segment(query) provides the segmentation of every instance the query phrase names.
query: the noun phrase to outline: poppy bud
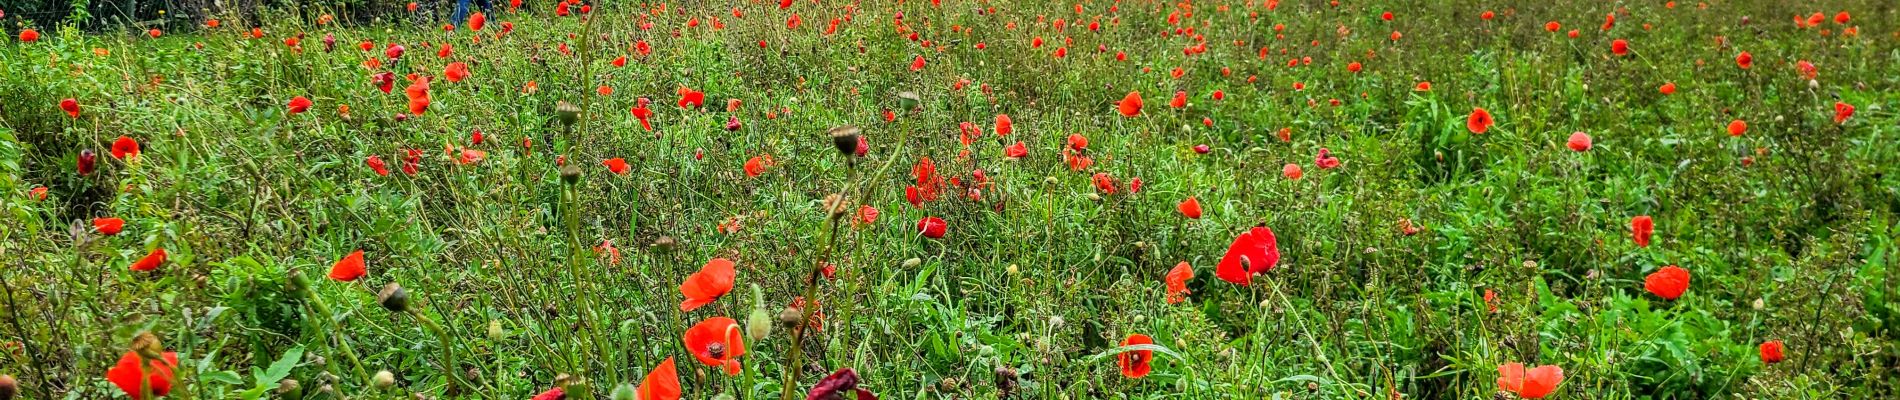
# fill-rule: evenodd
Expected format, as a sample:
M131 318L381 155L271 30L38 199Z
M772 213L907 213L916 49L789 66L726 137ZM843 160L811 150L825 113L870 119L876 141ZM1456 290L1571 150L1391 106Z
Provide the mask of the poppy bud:
M571 185L579 183L582 173L578 166L571 165L567 165L560 168L560 175L562 180L566 183Z
M748 339L756 341L769 337L772 331L772 321L769 313L762 309L755 309L747 319L747 333Z
M284 379L279 382L275 392L278 398L290 400L297 400L303 397L302 389L298 381L291 379ZM6 396L0 396L1 399Z
M613 400L636 400L637 396L637 389L632 384L623 383L616 386L612 392L610 398Z
M896 96L898 99L899 104L902 109L912 110L918 108L921 102L921 97L918 93L909 91L898 92Z
M144 358L154 360L158 360L163 359L164 347L159 338L154 334L149 331L144 331L135 336L131 343L130 350L135 353Z
M377 302L384 308L393 312L406 312L409 310L408 297L407 292L396 283L392 282L385 285L377 294Z
M657 250L667 252L674 250L677 246L677 240L669 236L661 236L652 243L651 247Z
M1010 264L1006 269L1006 274L1013 276L1020 274L1020 267L1016 264Z
M729 131L736 131L740 129L743 125L739 119L735 116L729 116L729 120L725 123L724 128Z
M18 383L16 379L10 375L0 375L0 400L11 400L15 399L19 391L18 387Z
M76 169L81 176L85 176L89 175L95 170L97 156L91 149L83 149L78 155L76 161Z
M921 260L918 258L910 258L903 261L901 265L904 268L915 268L921 264Z
M860 129L852 124L833 128L827 131L833 141L834 146L839 150L841 154L852 155L857 153L859 149L860 135Z
M499 320L491 320L488 325L486 331L487 335L490 340L498 340L502 339L505 333Z
M580 107L566 101L558 101L556 107L556 114L560 122L567 126L571 126L578 121L581 111Z
M387 390L393 387L396 384L394 374L387 370L379 370L373 377L371 383L373 387L379 390Z
M803 311L801 307L791 306L787 306L779 315L779 322L788 325L793 325L799 322L803 315Z

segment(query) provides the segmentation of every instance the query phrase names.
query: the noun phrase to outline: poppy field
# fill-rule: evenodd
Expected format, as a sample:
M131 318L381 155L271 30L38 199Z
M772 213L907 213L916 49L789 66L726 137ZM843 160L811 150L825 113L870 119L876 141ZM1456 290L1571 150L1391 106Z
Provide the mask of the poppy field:
M1062 399L1584 399L1889 398L1900 395L1900 343L1892 253L1900 227L1900 5L1890 1L1083 0L1064 2L986 0L639 2L499 0L460 19L439 2L316 1L240 10L183 10L156 22L95 28L0 13L0 17L0 399Z

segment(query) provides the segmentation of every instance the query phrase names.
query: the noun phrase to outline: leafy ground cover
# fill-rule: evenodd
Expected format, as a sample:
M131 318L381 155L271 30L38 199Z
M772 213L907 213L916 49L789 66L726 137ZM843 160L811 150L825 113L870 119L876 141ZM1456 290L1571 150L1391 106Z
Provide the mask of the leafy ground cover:
M385 4L372 19L309 3L101 33L1 18L10 39L0 47L0 346L0 398L852 398L871 393L884 398L1884 398L1899 384L1891 259L1900 203L1900 145L1896 145L1900 14L1886 0L1804 2L1146 1L1024 2L947 0L891 2L502 3L462 24L444 22L440 8Z

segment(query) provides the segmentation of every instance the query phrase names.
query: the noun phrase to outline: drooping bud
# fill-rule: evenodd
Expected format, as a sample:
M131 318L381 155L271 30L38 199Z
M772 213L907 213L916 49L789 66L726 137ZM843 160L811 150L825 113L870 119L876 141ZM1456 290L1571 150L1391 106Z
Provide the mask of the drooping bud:
M392 282L385 285L377 294L377 303L389 311L401 313L409 311L408 294L398 283Z
M669 236L661 236L654 241L651 246L653 249L665 252L669 252L675 249L678 245L677 240Z
M919 107L921 103L921 97L918 93L911 91L903 91L896 94L900 107L900 108L908 110L915 109Z
M780 323L788 325L794 325L800 321L803 317L803 311L801 307L789 306L784 309L781 312L778 319Z
M747 319L747 336L749 340L757 341L762 340L770 336L773 326L773 322L768 312L763 309L754 309Z
M861 130L857 127L853 125L846 125L830 129L828 133L832 140L835 148L839 150L841 154L848 155L855 155L858 150L860 139Z

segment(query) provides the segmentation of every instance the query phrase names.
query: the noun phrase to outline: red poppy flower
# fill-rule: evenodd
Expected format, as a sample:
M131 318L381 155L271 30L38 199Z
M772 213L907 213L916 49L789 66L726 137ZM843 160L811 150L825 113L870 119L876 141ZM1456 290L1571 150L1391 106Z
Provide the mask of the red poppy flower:
M1748 69L1752 67L1753 57L1749 52L1743 51L1736 58L1737 65L1742 69Z
M1303 169L1299 164L1289 163L1283 166L1283 177L1284 177L1290 180L1300 180L1303 176Z
M678 106L684 108L702 108L705 101L705 93L687 88L681 88L679 91L681 98L678 103Z
M1186 286L1187 282L1195 276L1192 268L1188 262L1183 261L1179 263L1166 274L1164 279L1167 293L1166 301L1170 304L1177 304L1185 300L1185 296L1191 293Z
M1812 80L1817 78L1818 74L1818 70L1814 64L1806 60L1801 60L1796 64L1797 70L1801 73L1804 78Z
M629 170L629 166L623 158L614 158L606 160L601 163L608 168L610 172L621 175L627 174Z
M914 59L910 66L910 71L920 71L924 68L926 64L926 59L921 55L917 55Z
M1779 340L1773 340L1762 343L1759 347L1760 358L1764 363L1769 364L1779 363L1785 359L1783 342Z
M419 115L426 112L432 100L429 92L430 88L428 77L421 77L414 80L410 85L405 88L405 95L408 100L408 109L411 114Z
M1632 218L1630 223L1634 242L1640 247L1648 247L1650 243L1654 228L1653 219L1647 215L1640 215Z
M1079 134L1072 134L1067 137L1067 142L1070 148L1078 151L1086 149L1088 145L1088 141L1086 137Z
M529 400L565 400L566 396L563 389L560 387L554 387L547 390L534 396ZM566 6L564 2L562 6Z
M1013 121L1009 115L1005 114L998 114L995 118L994 127L995 133L999 136L1006 136L1013 133Z
M303 96L297 96L290 100L287 106L291 114L299 114L305 112L313 105L311 101Z
M468 26L471 30L478 31L482 30L485 26L487 19L484 13L476 12L469 16Z
M1659 297L1669 300L1674 300L1680 297L1688 289L1691 277L1689 272L1674 265L1670 265L1661 268L1645 277L1644 289Z
M39 186L33 188L29 190L29 197L33 198L33 199L42 201L46 199L49 188L43 186Z
M391 43L385 48L384 53L385 57L393 60L401 58L407 49L399 44Z
M757 177L763 174L769 166L775 164L769 155L762 155L750 158L744 165L743 169L748 177Z
M467 79L470 75L467 64L463 62L453 62L448 65L444 73L445 78L450 82L455 83Z
M1185 91L1177 91L1169 104L1172 108L1180 109L1187 107L1187 95Z
M860 224L874 224L880 215L880 211L876 208L869 205L861 205L857 213L857 222Z
M1118 364L1122 375L1128 378L1137 379L1147 376L1151 371L1152 350L1128 350L1117 354ZM1133 334L1121 341L1121 346L1150 345L1155 344L1149 336L1141 334Z
M20 42L27 43L35 42L40 39L40 33L34 29L24 29L19 33L18 38Z
M343 282L349 282L354 281L362 277L367 273L365 260L363 251L359 249L352 252L341 259L334 263L328 275L330 279Z
M1005 148L1005 157L1013 159L1018 159L1026 156L1027 154L1026 146L1024 142L1019 141L1011 145L1010 145Z
M1104 195L1113 195L1116 191L1116 183L1113 178L1104 172L1098 172L1092 176L1091 180L1095 187Z
M1177 210L1185 217L1191 219L1200 219L1203 214L1202 206L1197 198L1191 196L1177 204Z
M1561 28L1561 24L1556 21L1551 21L1546 23L1544 27L1549 32L1558 32Z
M1430 91L1432 87L1431 83L1427 81L1421 81L1415 86L1414 91L1425 92Z
M1849 104L1842 102L1838 102L1834 105L1835 111L1833 119L1834 123L1838 125L1843 124L1847 119L1851 118L1855 111L1855 107Z
M1321 148L1316 156L1315 164L1323 170L1336 168L1341 165L1341 160L1332 154L1328 148Z
M630 111L640 123L643 128L647 131L653 130L650 123L650 119L653 114L653 112L645 105L650 101L643 97L640 100L638 105Z
M93 218L92 223L93 227L102 234L108 236L113 236L119 234L123 229L125 222L123 219L114 217L106 217L102 218Z
M130 268L133 271L138 271L142 272L155 270L163 264L167 257L166 251L162 248L157 248L131 265Z
M1220 279L1243 286L1249 285L1252 277L1269 271L1276 265L1280 258L1276 237L1270 228L1263 226L1256 226L1236 237L1217 266L1215 275Z
M690 275L686 279L679 287L680 292L685 296L685 300L679 305L682 312L688 312L709 304L732 290L736 274L734 262L723 258L715 258L706 263L700 270Z
M80 106L75 98L67 98L61 100L59 103L59 108L67 114L71 118L77 118L81 111Z
M1727 132L1733 137L1738 137L1743 135L1746 131L1748 127L1745 121L1738 119L1731 121L1727 127Z
M140 152L140 145L136 140L122 135L115 140L111 148L111 153L114 158L123 160L137 157Z
M1615 39L1612 43L1612 51L1615 55L1622 56L1628 55L1630 50L1628 42L1623 39Z
M1133 117L1140 114L1143 106L1143 101L1138 91L1130 91L1118 104L1118 112L1125 117Z
M1578 152L1582 152L1590 150L1592 147L1592 141L1590 135L1580 131L1579 132L1575 132L1567 139L1567 147L1572 150Z
M918 221L917 230L924 236L931 239L941 239L946 234L947 228L947 222L941 218L935 217L926 217Z
M1495 12L1487 10L1481 13L1480 17L1482 20L1489 21L1495 18Z
M1495 122L1491 114L1483 108L1475 108L1469 116L1467 120L1467 127L1469 131L1475 134L1484 134Z
M646 375L642 382L636 389L636 398L644 400L681 400L682 392L676 367L673 357L667 357L664 361Z
M376 155L371 155L365 159L365 164L373 170L378 176L385 176L389 175L389 171L387 168L385 161Z
M135 352L127 351L118 361L115 366L107 370L105 379L121 389L130 399L143 400L143 394L148 390L154 396L164 396L170 393L175 376L174 369L178 364L177 355L173 352L162 353L162 359L145 361Z
M684 345L698 361L707 366L723 368L728 375L737 376L743 367L738 360L746 351L742 338L742 330L733 319L725 317L714 317L702 321L688 329L683 336Z
M1499 377L1497 382L1500 390L1517 394L1520 398L1531 399L1540 399L1554 392L1563 380L1563 373L1562 368L1554 365L1547 365L1534 368L1526 373L1524 364L1519 363L1508 363L1499 366Z
M862 380L852 368L842 368L830 375L823 378L808 391L806 400L840 400L848 398L854 398L860 400L874 400L878 397L872 392L860 386Z
M1658 88L1659 93L1666 95L1671 95L1675 93L1678 87L1673 82L1669 82L1662 85Z

